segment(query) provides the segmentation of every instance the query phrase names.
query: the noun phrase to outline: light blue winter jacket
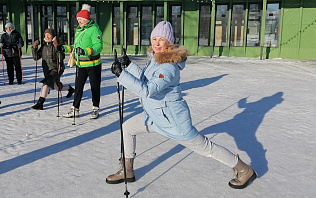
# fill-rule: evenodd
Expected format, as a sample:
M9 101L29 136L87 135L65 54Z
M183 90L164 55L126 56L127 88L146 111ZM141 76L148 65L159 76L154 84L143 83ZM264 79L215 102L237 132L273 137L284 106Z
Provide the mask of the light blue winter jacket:
M157 63L153 54L149 51L149 60L144 68L142 70L139 66L132 62L125 71L123 71L117 81L140 98L140 102L144 110L145 124L150 127L155 131L171 139L184 141L191 140L197 136L198 132L192 124L189 108L186 102L181 96L180 77L180 72L185 66L185 61L181 58L180 62L173 62ZM174 53L181 53L177 49Z

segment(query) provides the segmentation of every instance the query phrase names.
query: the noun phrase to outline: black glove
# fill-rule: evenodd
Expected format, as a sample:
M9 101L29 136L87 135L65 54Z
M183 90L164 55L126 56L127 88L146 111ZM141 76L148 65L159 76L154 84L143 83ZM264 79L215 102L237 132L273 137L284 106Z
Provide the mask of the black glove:
M76 52L78 56L85 55L85 52L82 48L78 47L76 48Z
M128 67L131 62L129 58L126 54L126 50L127 49L123 48L123 55L121 59L121 64L124 66Z
M115 60L112 64L111 68L111 72L117 76L118 77L119 77L122 71L122 67L121 64L118 59L117 56L116 49L115 51L115 55L114 53L115 59Z
M114 61L111 67L111 69L112 73L116 75L118 77L119 77L122 71L122 67L120 62L118 61Z
M57 49L56 47L57 51L61 52L65 52L65 50L63 46L64 45L57 45Z

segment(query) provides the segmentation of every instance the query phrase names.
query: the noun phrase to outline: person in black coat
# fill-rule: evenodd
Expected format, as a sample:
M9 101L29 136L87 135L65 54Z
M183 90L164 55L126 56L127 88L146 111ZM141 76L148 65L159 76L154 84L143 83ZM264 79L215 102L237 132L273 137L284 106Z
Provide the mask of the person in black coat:
M44 35L44 41L38 50L38 46L40 43L39 39L33 43L32 50L33 59L35 60L42 59L42 63L43 73L45 78L39 82L43 83L43 84L38 102L30 108L37 110L43 110L43 105L49 92L50 88L55 89L61 91L68 91L67 98L70 98L74 92L74 88L69 85L64 87L60 81L60 77L63 73L65 68L64 63L65 53L57 49L60 49L58 41L56 37L55 29L50 28L45 30Z
M7 71L9 79L9 84L12 85L14 81L14 69L16 73L16 77L18 84L22 84L22 71L21 66L20 57L22 54L20 49L24 46L24 42L19 32L15 30L15 25L9 22L5 25L5 27L6 31L1 35L0 42L0 47L2 48L1 52L2 52L7 64Z

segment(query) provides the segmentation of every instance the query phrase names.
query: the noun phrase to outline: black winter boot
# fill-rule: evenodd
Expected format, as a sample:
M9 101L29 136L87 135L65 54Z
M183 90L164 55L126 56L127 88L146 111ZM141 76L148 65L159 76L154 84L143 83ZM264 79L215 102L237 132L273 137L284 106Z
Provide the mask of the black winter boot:
M67 93L66 98L70 98L74 92L75 91L73 87L69 85L68 94Z
M43 110L43 103L44 103L46 99L42 97L40 97L37 103L33 106L30 108L37 110Z

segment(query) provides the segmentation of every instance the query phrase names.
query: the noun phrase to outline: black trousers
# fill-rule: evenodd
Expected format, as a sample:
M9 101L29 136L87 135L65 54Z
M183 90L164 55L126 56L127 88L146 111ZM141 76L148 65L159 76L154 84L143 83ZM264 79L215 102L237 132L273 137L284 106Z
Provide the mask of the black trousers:
M16 73L16 77L17 81L22 81L22 73L20 59L19 57L7 57L5 58L7 65L7 70L9 81L12 82L14 81L14 69Z
M101 83L101 68L102 70L101 64L96 66L90 67L85 67L81 68L77 67L77 71L75 83L75 90L73 106L79 109L81 100L82 98L84 86L88 77L89 77L91 91L92 93L92 100L93 106L99 107L100 101L100 95L101 89L100 91Z

